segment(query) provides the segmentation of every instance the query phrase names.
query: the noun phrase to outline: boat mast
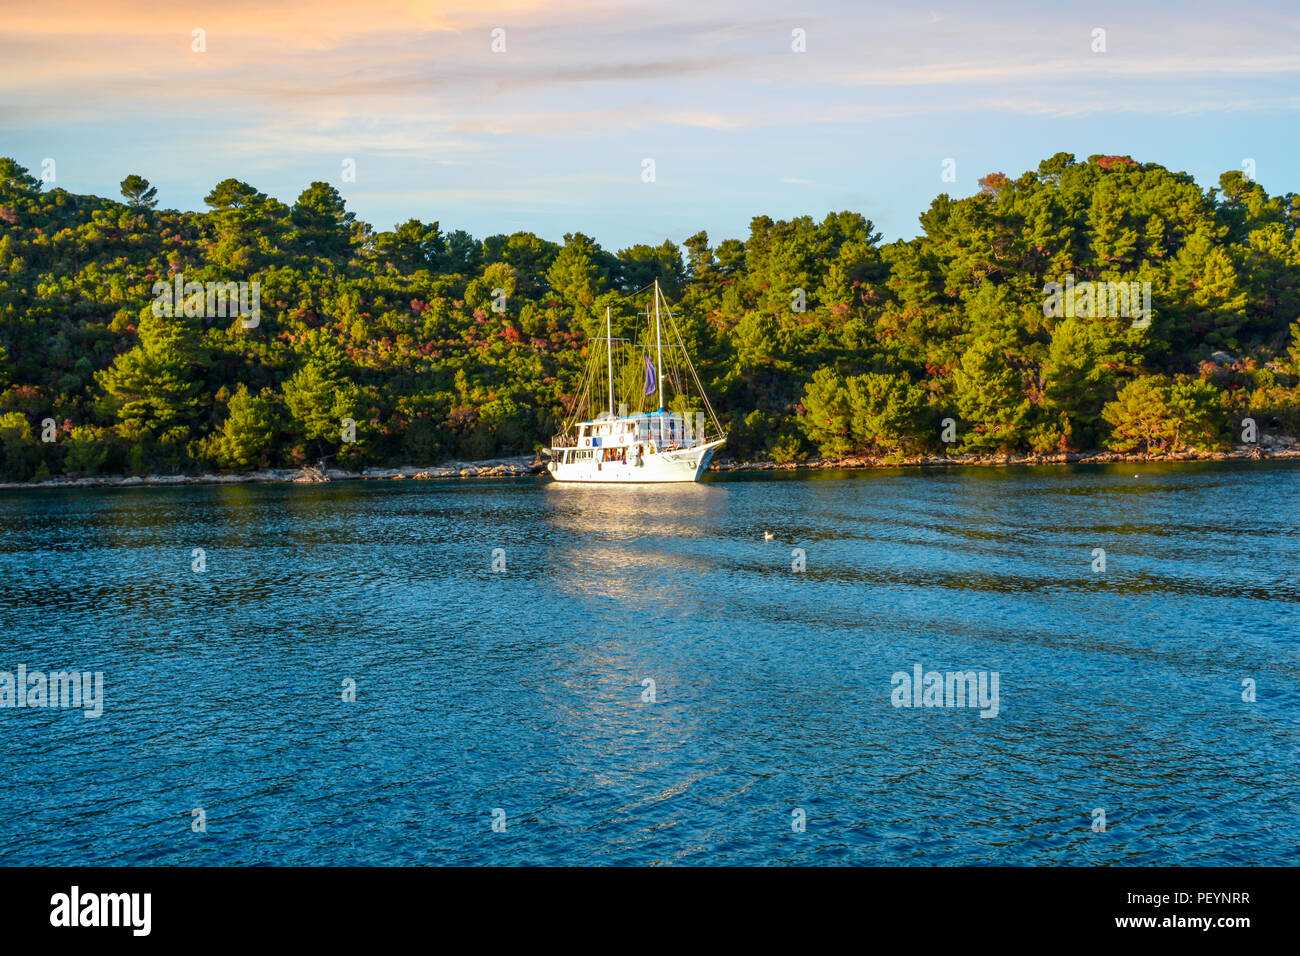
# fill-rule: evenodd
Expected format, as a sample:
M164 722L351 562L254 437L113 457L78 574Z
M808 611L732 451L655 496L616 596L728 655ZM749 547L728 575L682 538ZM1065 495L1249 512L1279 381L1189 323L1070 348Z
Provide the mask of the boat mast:
M609 390L609 412L611 419L614 415L614 387L612 367L612 328L610 314L610 307L607 305L607 335Z
M665 407L663 389L664 377L663 373L659 301L659 286L657 276L654 283L656 339L659 384L660 406L661 412Z

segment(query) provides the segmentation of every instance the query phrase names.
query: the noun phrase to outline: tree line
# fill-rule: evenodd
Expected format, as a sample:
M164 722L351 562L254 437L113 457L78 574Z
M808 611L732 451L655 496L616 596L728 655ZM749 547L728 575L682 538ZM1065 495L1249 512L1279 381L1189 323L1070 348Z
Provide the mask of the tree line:
M172 473L296 466L326 458L345 467L480 459L533 452L555 433L609 305L620 336L637 322L629 294L659 279L698 371L729 433L728 456L793 461L816 455L870 454L896 458L932 452L1168 451L1227 447L1251 417L1260 432L1300 433L1300 195L1271 196L1241 171L1223 173L1217 188L1201 189L1189 175L1121 156L1057 154L1017 178L991 173L970 198L939 195L921 216L918 238L885 243L869 219L850 211L784 220L755 216L747 237L713 243L703 230L684 241L607 250L581 232L553 242L525 231L483 239L414 218L382 233L356 218L333 185L315 181L290 206L232 178L213 187L202 213L157 209L156 190L137 173L123 180L121 201L48 189L12 159L0 159L0 470L7 481L103 472ZM158 290L181 283L257 283L256 322L195 297L190 308L157 308ZM1121 285L1149 291L1146 315L1114 314L1099 291Z

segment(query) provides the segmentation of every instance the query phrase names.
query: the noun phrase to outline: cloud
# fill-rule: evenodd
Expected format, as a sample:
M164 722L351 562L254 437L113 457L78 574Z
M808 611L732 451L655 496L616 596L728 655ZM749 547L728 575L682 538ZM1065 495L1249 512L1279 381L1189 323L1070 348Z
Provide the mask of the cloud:
M399 123L416 113L435 113L438 130L503 135L525 126L524 115L562 117L561 130L625 127L658 123L722 131L786 124L837 122L834 115L854 116L853 96L871 98L862 115L884 116L903 107L930 112L973 105L994 92L1006 109L1052 90L1061 98L1130 111L1118 84L1138 79L1166 84L1139 92L1152 111L1176 109L1183 80L1292 80L1300 71L1296 18L1261 10L1255 17L1209 18L1190 5L1177 19L1101 3L1084 21L1055 10L1017 10L1015 30L995 2L977 13L882 11L835 4L815 15L790 14L778 3L729 0L703 11L688 2L614 4L589 0L492 0L486 3L325 0L230 0L218 7L189 0L51 0L7 12L0 53L8 66L0 82L7 123L71 123L117 114L242 116L271 123L331 109L337 118ZM809 52L795 56L788 47L792 23L808 29ZM1089 47L1093 22L1107 23L1108 52L1094 55ZM612 122L609 114L634 102L649 118ZM492 54L490 32L497 25L507 30L507 52ZM205 29L207 52L192 52L191 31Z

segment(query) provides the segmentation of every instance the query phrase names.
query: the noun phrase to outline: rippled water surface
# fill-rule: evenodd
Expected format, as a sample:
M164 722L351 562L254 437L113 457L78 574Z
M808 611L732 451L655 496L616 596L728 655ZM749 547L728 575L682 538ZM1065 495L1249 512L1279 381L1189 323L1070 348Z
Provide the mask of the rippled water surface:
M74 864L761 864L1294 864L1300 861L1300 468L1282 463L715 477L699 486L601 489L518 480L0 492L0 669L103 671L106 708L97 720L67 709L0 709L0 862ZM1000 712L989 720L971 708L894 708L891 675L924 669L997 671ZM208 832L192 833L193 809L204 808ZM1107 571L1093 572L1093 548L1105 548ZM205 549L207 571L192 571L193 548ZM341 700L344 680L356 680L357 701ZM1242 701L1244 679L1255 681L1257 701ZM1105 809L1106 832L1092 832L1096 808ZM492 831L494 809L505 811L505 832Z

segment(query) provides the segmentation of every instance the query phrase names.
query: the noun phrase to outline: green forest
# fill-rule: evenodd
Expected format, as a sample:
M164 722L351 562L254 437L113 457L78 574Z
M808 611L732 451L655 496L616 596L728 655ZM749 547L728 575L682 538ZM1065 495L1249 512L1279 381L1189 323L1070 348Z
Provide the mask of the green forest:
M242 471L328 461L344 468L493 458L534 452L556 433L610 305L618 336L633 328L637 306L628 295L659 279L701 379L728 433L727 458L789 462L815 456L1057 452L1095 449L1134 452L1223 449L1241 440L1242 418L1254 418L1261 434L1300 433L1300 195L1272 196L1240 171L1223 173L1216 188L1203 189L1188 175L1127 157L1057 154L1017 178L991 173L969 199L939 195L921 216L919 237L886 243L869 220L851 210L784 221L756 215L746 237L713 242L703 230L684 242L609 251L579 232L557 243L526 232L482 238L413 219L382 233L356 218L332 185L312 182L290 206L232 178L214 185L202 213L157 209L156 190L138 173L124 179L120 200L49 189L12 159L0 159L0 467L8 482L72 475ZM179 274L185 283L260 283L260 311L254 324L229 309L157 309L156 283L169 287ZM1047 308L1046 288L1069 283L1149 283L1149 322L1107 314L1104 307Z

